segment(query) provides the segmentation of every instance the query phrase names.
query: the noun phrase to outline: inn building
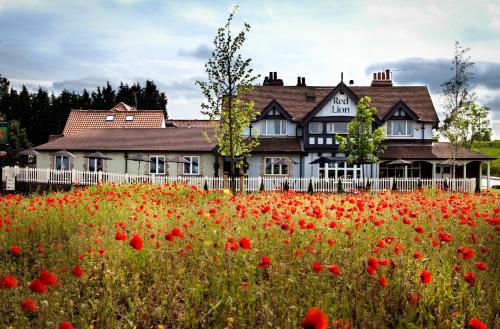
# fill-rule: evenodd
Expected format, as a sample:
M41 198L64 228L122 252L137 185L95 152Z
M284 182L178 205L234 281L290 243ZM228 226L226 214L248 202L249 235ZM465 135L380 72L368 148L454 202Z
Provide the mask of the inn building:
M455 153L449 143L433 141L433 132L438 126L439 120L428 90L426 86L393 86L390 70L373 73L373 80L369 86L356 86L352 80L347 84L342 80L336 86L307 86L305 78L299 77L296 84L286 86L275 71L266 76L263 83L245 95L246 99L254 102L254 110L260 114L245 131L245 135L259 138L259 144L244 161L245 166L239 171L240 175L268 177L277 177L360 178L362 173L371 178L394 177L450 178L454 166L456 178L481 177L481 164L485 163L489 173L489 163L493 158L461 147ZM72 110L62 136L54 136L48 143L34 147L42 154L36 162L37 167L61 169L96 170L123 173L136 173L171 176L217 176L228 175L230 161L218 154L214 140L205 136L211 135L217 122L202 120L165 119L162 111L145 111L120 103L110 110L96 111ZM385 151L378 155L379 162L366 164L349 164L344 153L340 152L336 136L346 136L348 123L355 117L357 100L368 95L377 111L373 128L384 126L387 137ZM107 154L110 159L92 159L87 155L98 151ZM143 155L150 160L142 164L129 161L137 155ZM188 162L182 163L172 160L180 157Z

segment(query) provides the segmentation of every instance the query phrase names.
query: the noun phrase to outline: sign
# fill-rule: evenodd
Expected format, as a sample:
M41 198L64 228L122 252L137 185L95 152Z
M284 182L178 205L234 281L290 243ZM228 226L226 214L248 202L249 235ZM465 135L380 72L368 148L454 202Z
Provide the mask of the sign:
M10 190L11 191L15 190L15 178L13 177L6 177L6 190Z
M356 107L354 103L347 95L338 94L332 98L331 103L331 115L336 116L355 116Z
M8 144L8 123L6 122L0 122L0 145L4 145Z

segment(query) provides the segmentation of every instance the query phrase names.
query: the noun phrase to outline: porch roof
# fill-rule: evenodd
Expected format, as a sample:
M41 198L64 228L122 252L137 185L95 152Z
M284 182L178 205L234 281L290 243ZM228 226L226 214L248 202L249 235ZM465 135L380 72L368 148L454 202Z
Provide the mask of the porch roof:
M400 159L409 160L407 159L416 160L445 160L453 157L453 148L451 144L446 142L435 142L430 145L388 145L383 154L379 156L381 160L389 160ZM463 147L459 147L456 155L456 159L465 160L494 160L495 158L483 154Z
M304 151L300 138L292 137L279 137L275 138L259 138L259 144L256 148L252 150L252 153L272 152L279 153L303 153Z

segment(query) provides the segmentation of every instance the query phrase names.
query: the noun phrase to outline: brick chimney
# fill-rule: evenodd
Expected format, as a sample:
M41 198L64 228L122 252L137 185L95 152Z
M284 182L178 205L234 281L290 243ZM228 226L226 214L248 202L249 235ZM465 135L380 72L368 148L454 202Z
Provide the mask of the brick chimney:
M277 78L277 72L269 72L269 76L267 77L265 77L263 84L265 86L283 86L283 80Z
M373 79L371 85L373 87L392 87L393 85L391 78L390 71L389 69L386 69L384 73L384 71L380 72L374 72L373 75Z
M305 77L297 77L297 86L301 87L305 87L306 86Z

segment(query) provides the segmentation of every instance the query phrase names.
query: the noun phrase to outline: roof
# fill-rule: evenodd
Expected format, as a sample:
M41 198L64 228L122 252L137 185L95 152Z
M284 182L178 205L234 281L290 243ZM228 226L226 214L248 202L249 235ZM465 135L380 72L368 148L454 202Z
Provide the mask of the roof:
M63 134L67 136L87 129L98 128L161 128L164 123L164 112L161 110L137 110L123 103L120 103L110 110L72 110L70 113L63 131ZM113 116L113 120L105 120L109 116ZM129 116L133 116L133 120L126 120Z
M251 151L251 153L266 152L294 153L300 153L304 152L304 150L300 140L300 138L292 137L281 137L279 138L259 138L259 145Z
M450 143L442 142L435 142L430 145L414 145L410 146L398 145L389 145L380 157L381 160L404 159L406 160L411 159L415 159L430 160L434 159L438 160L443 159L448 159L452 157L452 147ZM461 147L457 151L456 159L467 160L491 160L496 159L483 154Z
M218 122L214 120L200 119L176 119L174 120L167 120L166 125L167 127L172 126L179 128L199 127L200 128L211 128L215 126Z
M294 121L300 121L306 117L336 86L257 86L255 89L248 92L245 98L254 101L254 110L261 112L271 101L275 100L292 116ZM430 122L439 122L438 117L428 90L426 86L390 86L386 87L378 86L347 86L359 97L369 96L372 100L372 105L377 108L377 117L382 118L397 102L402 101L413 110L417 114L421 121ZM312 90L316 93L316 98L306 97L306 92Z
M204 136L205 131L211 136L213 132L204 128L180 128L174 129L158 128L144 129L140 128L116 129L89 129L57 139L33 148L39 151L52 151L66 149L64 150L81 151L212 151L215 146L215 141L213 137L209 143Z

